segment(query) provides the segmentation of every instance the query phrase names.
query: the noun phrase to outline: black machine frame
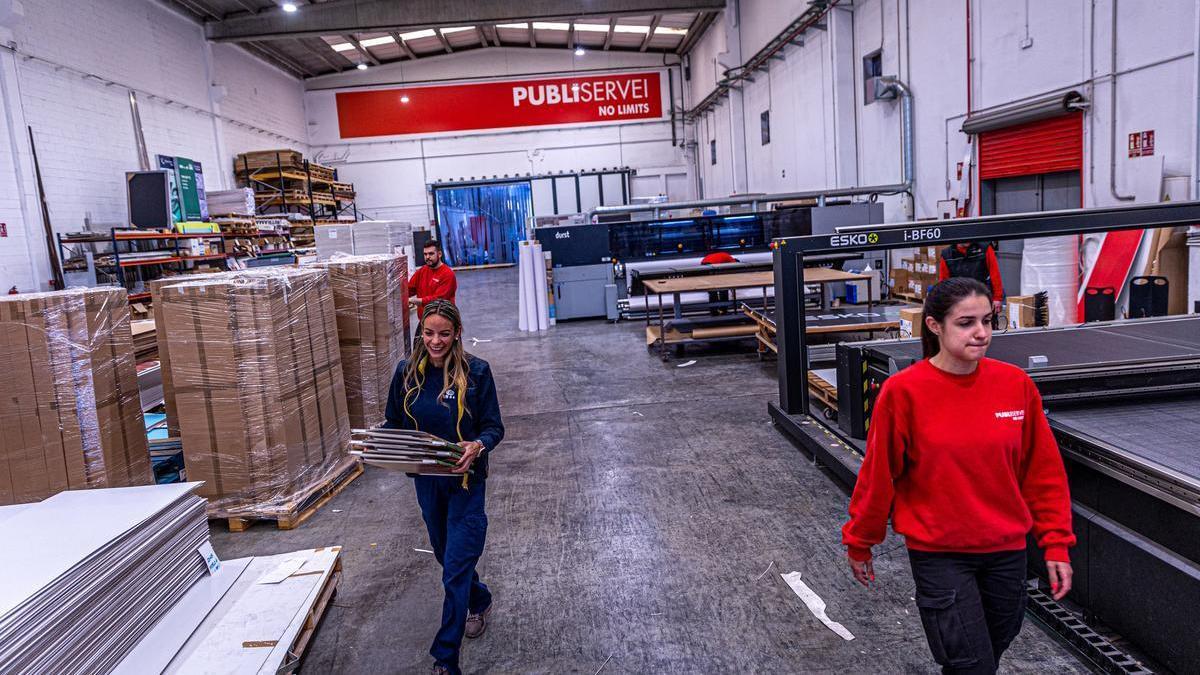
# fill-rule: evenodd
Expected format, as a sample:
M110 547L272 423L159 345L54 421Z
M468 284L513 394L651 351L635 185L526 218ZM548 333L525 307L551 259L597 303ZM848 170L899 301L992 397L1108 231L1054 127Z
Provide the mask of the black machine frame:
M808 258L830 253L855 253L976 240L1011 240L1106 232L1129 229L1146 229L1192 225L1200 222L1200 202L1191 201L1095 209L1082 209L1014 215L1004 215L936 221L843 228L834 234L781 238L773 240L780 404L772 406L772 415L807 415L810 411L807 377L808 365L808 347L805 341L805 314L800 303L802 271Z
M1184 561L1196 552L1185 546L1178 552L1162 545L1161 529L1186 535L1200 530L1193 506L1181 502L1165 480L1159 482L1139 471L1140 488L1131 487L1121 471L1108 466L1108 459L1121 454L1100 441L1052 424L1061 447L1081 456L1072 479L1073 510L1081 555L1077 594L1088 615L1115 622L1116 629L1172 668L1200 657L1190 617L1191 608L1179 608L1161 598L1185 599L1196 595L1200 582L1195 564ZM778 357L779 402L768 403L768 412L776 425L846 487L854 486L864 447L813 411L808 382L810 352L805 340L805 316L802 304L802 271L806 262L831 253L854 253L974 240L1011 240L1200 224L1200 202L1194 201L842 228L833 234L775 239L773 243ZM1071 643L1089 645L1089 628L1045 597L1039 618ZM1101 669L1117 672L1144 672L1118 650L1107 648L1087 657ZM1150 377L1141 387L1147 395L1170 392L1176 373L1155 374L1147 367L1137 369ZM1110 384L1129 386L1122 369L1116 368L1096 376ZM1049 397L1084 401L1092 395L1066 387ZM1092 568L1087 557L1094 548L1118 562Z

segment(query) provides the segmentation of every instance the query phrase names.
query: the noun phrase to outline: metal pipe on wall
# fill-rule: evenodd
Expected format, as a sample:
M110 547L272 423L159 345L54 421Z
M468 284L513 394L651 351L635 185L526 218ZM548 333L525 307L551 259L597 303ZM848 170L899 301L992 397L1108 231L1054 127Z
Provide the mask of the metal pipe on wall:
M1110 133L1110 192L1112 197L1120 201L1130 201L1135 199L1135 195L1125 195L1118 193L1116 183L1117 149L1117 82L1118 78L1117 57L1118 17L1118 0L1110 0L1111 4L1110 74L1111 72L1109 113Z
M898 194L911 190L911 185L904 183L887 185L840 188L799 192L747 194L728 197L655 204L598 207L587 212L587 221L591 222L596 215L607 214L652 211L655 219L659 218L664 210L699 208L714 206L746 204L756 205L774 202L808 199L822 199L853 196Z

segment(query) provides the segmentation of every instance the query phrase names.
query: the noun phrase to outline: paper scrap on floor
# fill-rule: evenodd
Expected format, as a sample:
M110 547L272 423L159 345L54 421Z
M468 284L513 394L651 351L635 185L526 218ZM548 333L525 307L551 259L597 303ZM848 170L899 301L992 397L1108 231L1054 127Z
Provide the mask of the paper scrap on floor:
M853 640L854 636L841 624L830 619L826 613L826 603L801 580L801 572L794 571L789 573L780 575L785 582L804 602L812 614L830 629L845 640Z

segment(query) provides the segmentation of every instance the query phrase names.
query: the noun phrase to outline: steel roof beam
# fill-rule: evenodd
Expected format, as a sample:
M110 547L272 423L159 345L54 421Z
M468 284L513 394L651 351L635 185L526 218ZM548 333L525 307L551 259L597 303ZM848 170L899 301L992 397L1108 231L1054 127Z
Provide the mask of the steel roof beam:
M725 8L725 0L594 0L585 4L574 0L525 0L515 14L512 3L501 0L411 0L401 3L394 0L330 0L325 2L304 5L301 12L286 13L280 8L263 10L256 14L243 14L205 23L206 36L213 41L248 41L367 32L405 31L430 28L501 23L583 19L588 18L720 11ZM197 0L185 0L189 4L195 4Z

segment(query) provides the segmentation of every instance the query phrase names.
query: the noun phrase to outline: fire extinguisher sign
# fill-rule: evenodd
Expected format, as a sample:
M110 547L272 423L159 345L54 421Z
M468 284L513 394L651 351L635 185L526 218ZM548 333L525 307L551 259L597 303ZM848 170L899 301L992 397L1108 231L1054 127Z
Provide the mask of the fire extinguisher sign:
M1154 130L1146 130L1148 131L1134 132L1129 134L1128 154L1129 158L1149 156L1154 155Z

